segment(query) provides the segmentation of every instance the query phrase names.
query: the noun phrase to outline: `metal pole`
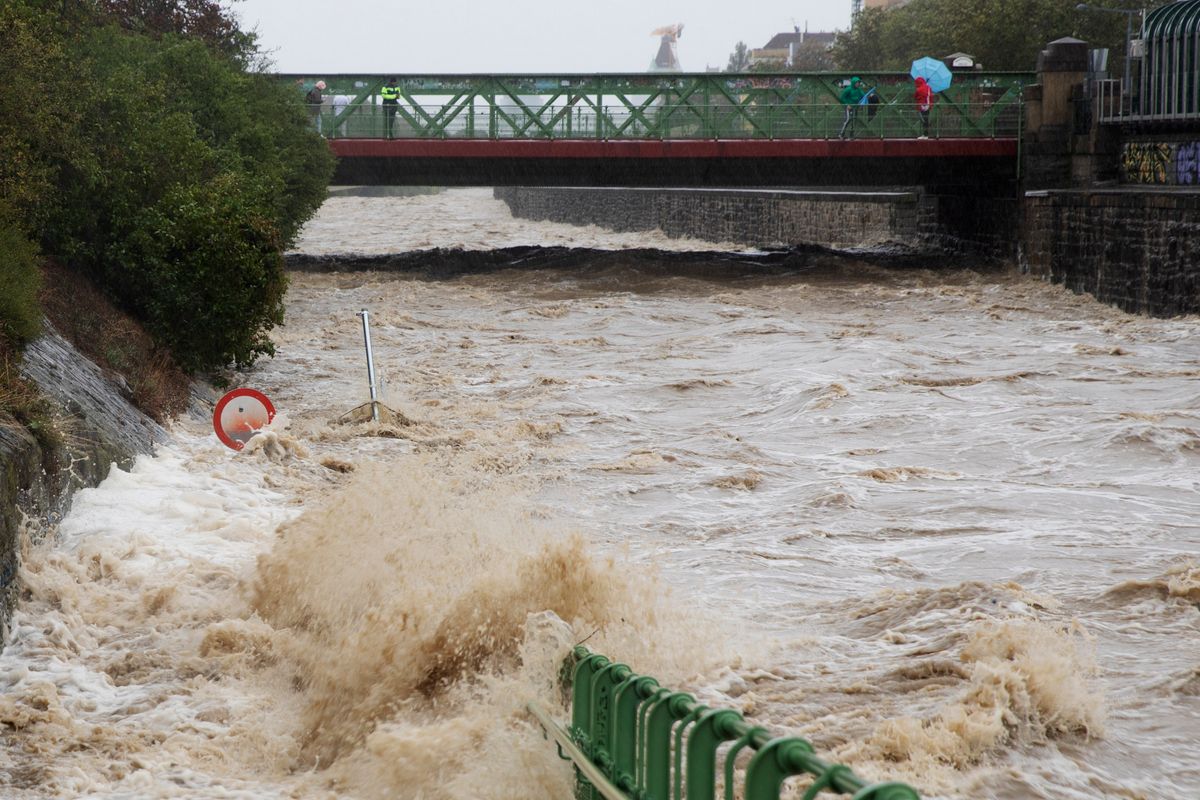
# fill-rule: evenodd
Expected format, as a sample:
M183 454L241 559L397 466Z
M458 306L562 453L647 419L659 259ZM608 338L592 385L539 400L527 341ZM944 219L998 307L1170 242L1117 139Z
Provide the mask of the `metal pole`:
M369 312L365 308L357 314L362 318L362 322L370 388L371 408L372 420L377 423L379 419L375 373L369 323Z
M1122 112L1124 113L1126 98L1132 100L1130 47L1131 45L1131 27L1132 17L1134 12L1130 12L1126 14L1127 23L1126 28L1124 62L1124 78L1122 90L1122 100L1121 104Z
M1126 100L1129 96L1131 91L1131 71L1130 58L1131 24L1133 14L1142 13L1144 23L1144 9L1118 9L1095 6L1084 3L1078 3L1074 8L1081 11L1098 11L1125 14L1127 22L1125 40L1124 67L1124 78L1122 86L1121 107L1124 108Z

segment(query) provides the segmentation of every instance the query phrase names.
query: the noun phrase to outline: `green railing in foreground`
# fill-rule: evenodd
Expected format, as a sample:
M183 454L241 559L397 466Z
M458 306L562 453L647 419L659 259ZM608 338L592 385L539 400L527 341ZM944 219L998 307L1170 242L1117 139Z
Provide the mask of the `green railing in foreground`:
M545 730L554 736L563 755L576 763L576 800L715 800L718 752L724 743L732 743L724 753L723 774L726 800L737 797L736 758L747 748L756 751L747 765L740 795L747 800L777 800L788 777L806 775L813 777L801 800L813 800L823 791L852 795L854 800L921 800L917 792L906 784L891 782L868 784L843 765L829 764L819 759L810 743L799 737L774 737L764 728L750 725L736 710L707 708L691 696L662 687L655 678L636 674L629 668L578 645L564 665L563 677L572 691L572 723L569 732L561 730L536 703L529 707Z

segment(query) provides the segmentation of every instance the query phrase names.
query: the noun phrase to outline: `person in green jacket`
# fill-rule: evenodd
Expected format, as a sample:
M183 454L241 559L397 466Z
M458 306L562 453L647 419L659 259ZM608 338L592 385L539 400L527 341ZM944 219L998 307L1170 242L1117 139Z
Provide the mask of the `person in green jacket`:
M845 118L839 134L839 139L846 139L848 132L852 136L853 132L851 125L857 113L858 108L865 94L865 85L860 77L855 76L851 78L848 84L839 95L839 100L845 107Z

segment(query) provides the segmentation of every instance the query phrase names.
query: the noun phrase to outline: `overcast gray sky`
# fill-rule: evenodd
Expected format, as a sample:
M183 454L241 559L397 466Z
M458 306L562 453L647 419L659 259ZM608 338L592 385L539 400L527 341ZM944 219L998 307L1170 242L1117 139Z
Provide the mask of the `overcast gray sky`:
M586 0L408 0L226 0L247 30L256 28L278 71L297 73L343 72L384 73L509 72L639 72L647 69L660 43L651 30L680 22L685 27L676 45L683 70L702 71L708 66L724 67L737 41L744 41L751 47L762 47L773 34L807 24L809 31L845 29L849 24L851 0Z

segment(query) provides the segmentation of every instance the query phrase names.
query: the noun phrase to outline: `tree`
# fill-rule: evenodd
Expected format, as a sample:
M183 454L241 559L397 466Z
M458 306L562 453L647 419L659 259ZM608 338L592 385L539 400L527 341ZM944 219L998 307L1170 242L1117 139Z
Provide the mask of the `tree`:
M855 18L854 28L839 35L832 52L838 67L849 70L906 69L913 59L926 55L943 56L953 52L969 52L988 70L1034 70L1039 52L1052 40L1072 35L1118 54L1123 50L1125 22L1121 15L1077 9L1075 0L914 0L902 7L889 10L866 9ZM1116 8L1119 0L1090 0L1089 5ZM1162 5L1170 0L1151 0L1147 8Z
M727 72L741 72L746 71L750 64L749 49L744 41L738 41L733 51L730 56L726 69Z
M0 87L10 101L0 121L0 346L31 336L38 321L36 249L86 277L171 350L181 366L198 371L248 363L272 351L268 331L282 320L285 280L282 253L323 200L334 162L326 142L312 131L299 95L273 77L246 71L246 51L229 52L239 40L206 0L3 0L0 9Z
M791 69L795 71L807 72L828 71L834 70L837 66L832 53L828 46L818 41L804 41L796 49L793 55Z
M92 0L98 13L105 19L116 22L128 30L157 36L174 34L200 40L228 55L244 59L253 55L255 48L255 35L240 30L235 20L218 0Z
M194 39L167 34L158 39L106 25L81 34L74 40L74 64L89 85L74 104L83 121L77 133L78 144L62 166L58 199L62 211L51 216L43 237L47 249L89 275L122 308L133 313L157 340L169 346L181 367L196 371L251 364L257 356L273 352L266 333L281 320L285 278L281 253L324 198L333 160L327 146L310 128L298 95L269 76L245 73L233 59Z

